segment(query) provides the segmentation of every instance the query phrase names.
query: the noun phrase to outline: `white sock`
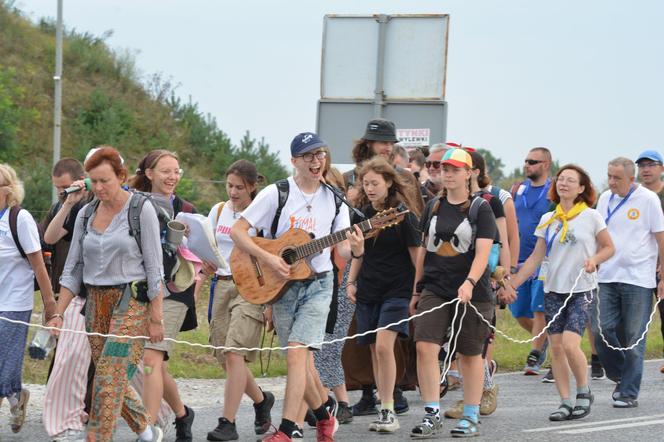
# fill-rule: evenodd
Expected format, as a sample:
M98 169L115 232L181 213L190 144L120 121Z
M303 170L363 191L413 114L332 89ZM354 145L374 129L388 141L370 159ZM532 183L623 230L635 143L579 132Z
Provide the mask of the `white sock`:
M19 402L20 392L19 393L15 393L7 397L11 407L13 407L17 406Z
M139 438L144 441L150 441L153 439L153 435L152 426L148 425L145 430L141 433L139 434Z

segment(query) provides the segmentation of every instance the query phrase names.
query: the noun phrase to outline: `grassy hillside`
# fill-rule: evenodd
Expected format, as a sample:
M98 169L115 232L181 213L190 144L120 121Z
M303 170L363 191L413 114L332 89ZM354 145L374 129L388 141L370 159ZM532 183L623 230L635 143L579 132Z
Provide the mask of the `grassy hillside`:
M223 185L208 182L222 180L225 169L234 159L245 158L256 161L261 172L271 181L286 175L286 171L264 141L254 139L247 133L236 147L212 117L201 112L195 103L180 101L170 79L159 74L140 79L133 56L128 52L115 52L104 42L111 34L97 36L66 29L64 43L62 155L82 159L91 146L109 143L120 150L132 171L142 156L151 149L164 148L178 152L186 172L178 192L204 211L222 197ZM0 0L0 160L15 166L26 185L26 199L24 206L34 211L43 211L49 207L53 119L53 70L55 55L55 28L51 21L30 22L8 1Z

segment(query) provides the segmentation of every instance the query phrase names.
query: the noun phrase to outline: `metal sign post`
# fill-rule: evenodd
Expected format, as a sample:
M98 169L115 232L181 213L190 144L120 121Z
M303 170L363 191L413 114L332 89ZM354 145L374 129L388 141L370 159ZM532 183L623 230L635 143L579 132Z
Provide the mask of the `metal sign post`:
M53 166L60 160L61 152L61 117L62 95L62 77L63 51L62 47L63 43L63 0L58 0L57 7L56 40L56 53L54 81L55 90L54 91L54 121L53 144ZM52 202L54 203L58 200L57 190L53 186L52 197Z

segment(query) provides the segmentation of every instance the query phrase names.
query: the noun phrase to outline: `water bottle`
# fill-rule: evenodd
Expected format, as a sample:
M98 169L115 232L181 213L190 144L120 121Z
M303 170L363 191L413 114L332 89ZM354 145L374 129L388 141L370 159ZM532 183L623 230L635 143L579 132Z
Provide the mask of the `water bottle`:
M44 360L55 347L56 345L56 340L49 330L39 329L35 334L29 346L29 354L32 359Z

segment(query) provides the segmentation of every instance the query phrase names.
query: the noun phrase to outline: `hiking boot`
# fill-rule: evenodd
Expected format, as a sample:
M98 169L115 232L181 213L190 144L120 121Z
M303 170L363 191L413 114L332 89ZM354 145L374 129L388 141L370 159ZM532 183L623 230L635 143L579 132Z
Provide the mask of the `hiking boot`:
M317 442L334 442L334 435L338 428L339 424L336 418L328 413L328 419L319 420L316 425L316 438Z
M434 412L431 408L426 407L425 409L426 413L421 423L416 425L411 431L410 438L419 439L425 439L433 437L436 434L442 429L442 421L439 414Z
M271 415L270 413L275 401L274 395L268 391L263 391L264 398L263 401L258 404L253 404L255 415L254 428L256 436L257 435L265 434L270 428L271 424Z
M591 355L591 379L596 380L601 380L606 379L606 375L600 360L597 355Z
M221 416L218 420L218 424L216 428L207 434L207 441L223 441L238 440L239 436L236 430L236 426L234 422L231 422L227 419Z
M291 435L291 439L303 439L303 428L299 427L299 425L295 424L295 428L292 432Z
M533 349L529 354L527 358L526 363L524 367L524 375L540 375L540 369L539 360L541 356L541 352L539 350Z
M370 390L367 395L367 390L364 390L362 396L358 402L352 406L352 412L353 416L361 416L372 415L377 413L376 403L377 401L376 397L372 390Z
M459 419L463 416L464 406L464 402L463 400L459 400L453 407L449 409L444 412L444 416L447 418L454 419Z
M193 410L185 405L184 407L186 414L181 418L176 418L174 422L175 427L176 431L176 442L192 442L193 438L191 430L192 425L194 420L195 414Z
M403 392L400 387L396 387L394 391L393 397L394 401L394 412L397 414L401 414L406 413L409 409L408 401L403 394Z
M18 405L10 407L10 423L12 432L16 433L20 432L25 421L26 414L28 402L29 402L30 394L29 390L24 388L19 392Z
M482 394L480 405L480 415L485 416L490 415L496 410L497 406L497 397L499 389L498 383L493 386L490 390L484 390Z
M393 433L397 431L400 427L394 411L386 409L382 409L380 413L380 417L378 422L376 426L376 431L380 433Z
M336 417L340 424L345 424L349 423L353 421L353 416L352 411L347 402L339 401L338 404L338 409Z
M542 382L545 383L555 383L555 379L553 375L552 369L549 369L545 376L542 378Z
M292 438L288 436L284 433L282 431L278 431L274 433L270 435L269 435L262 439L260 439L260 441L265 442L291 442Z

